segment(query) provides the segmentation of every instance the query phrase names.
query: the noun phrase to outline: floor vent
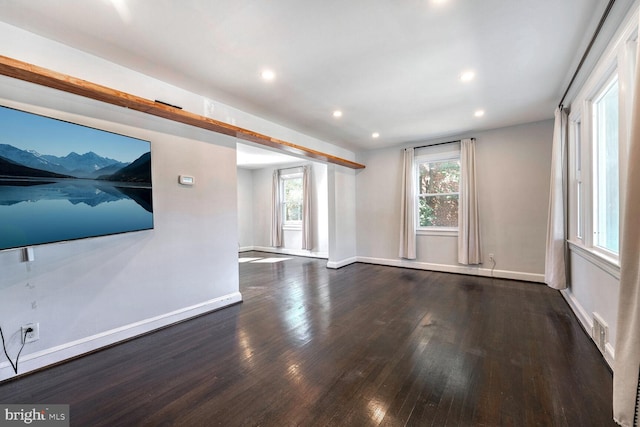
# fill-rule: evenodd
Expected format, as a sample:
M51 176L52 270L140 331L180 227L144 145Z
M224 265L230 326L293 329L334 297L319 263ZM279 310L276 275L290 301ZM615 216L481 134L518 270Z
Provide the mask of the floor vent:
M598 314L594 312L593 314L593 318L592 337L597 346L600 351L604 354L606 350L605 347L608 340L608 327L606 323Z

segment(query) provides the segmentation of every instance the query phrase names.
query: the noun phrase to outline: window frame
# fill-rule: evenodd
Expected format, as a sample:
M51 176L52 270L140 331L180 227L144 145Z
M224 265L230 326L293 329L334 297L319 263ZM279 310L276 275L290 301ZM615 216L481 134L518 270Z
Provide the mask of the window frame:
M580 212L584 221L584 230L582 240L577 237L576 228L577 211L575 190L573 185L569 186L569 205L568 220L569 232L568 241L570 252L619 280L620 274L620 256L612 256L594 247L593 222L593 189L595 177L593 175L593 145L591 131L591 102L613 74L617 73L619 81L619 89L618 168L619 178L620 227L622 220L622 210L625 204L626 183L624 179L627 175L626 164L630 143L635 65L639 59L636 54L638 49L639 40L638 9L626 15L623 21L590 71L582 78L583 82L574 94L570 90L566 105L570 107L570 120L579 122L581 141L580 157L582 162L581 178L583 185L583 206ZM576 148L576 133L569 130L569 176L571 185L574 179Z
M582 119L580 114L570 117L569 141L571 141L570 166L570 211L575 212L575 221L570 221L573 226L570 234L570 238L572 237L579 242L584 243L585 237L585 217L584 212L586 204L585 191L585 185L583 177L583 166L585 162L583 155L584 149L582 135Z
M420 165L424 163L433 163L457 160L460 164L460 148L451 150L438 152L424 153L416 155L414 159L415 166L414 177L414 181L416 188L414 202L415 220L416 222L415 227L417 235L458 236L459 227L429 226L420 226L419 221L419 201L421 196L428 195L436 195L429 193L423 194L419 193L419 187ZM444 194L457 194L459 198L460 191L456 193L441 193Z
M616 49L612 51L601 61L571 104L571 112L568 122L578 128L569 127L569 134L569 233L568 240L572 251L580 253L596 265L606 265L608 271L619 273L619 255L597 245L595 233L597 232L596 199L595 188L598 184L595 165L597 148L594 136L594 103L617 76L618 82L618 184L620 209L622 209L625 186L623 165L619 160L625 158L628 148L628 123L630 115L628 110L631 106L630 94L628 90L623 89L629 77L625 71L626 57L624 50ZM579 178L582 184L582 207L577 204L576 183ZM582 219L582 233L577 229L578 217ZM579 171L577 161L580 166Z
M599 130L597 127L598 121L596 117L597 115L596 104L601 101L613 86L617 86L617 104L618 109L617 124L617 139L618 158L616 164L617 175L618 205L618 233L619 233L621 214L621 202L620 195L622 190L620 168L620 157L622 129L621 117L623 113L621 106L621 96L620 76L615 68L598 87L588 101L589 105L589 111L591 118L589 133L591 140L591 172L592 180L590 188L591 196L591 233L592 235L591 246L593 250L602 256L619 263L619 252L620 250L618 238L618 250L614 251L600 244L599 235L601 233L600 224L600 193L599 189L600 183L600 154L601 142L598 136Z
M299 179L302 186L303 182L303 171L294 171L294 172L281 173L279 183L280 187L280 191L282 195L281 205L282 219L283 229L294 230L298 230L302 229L302 219L292 221L287 219L286 211L287 201L285 189L285 181L290 180L295 180ZM301 196L300 204L301 208L301 216L304 202L304 198L305 197Z

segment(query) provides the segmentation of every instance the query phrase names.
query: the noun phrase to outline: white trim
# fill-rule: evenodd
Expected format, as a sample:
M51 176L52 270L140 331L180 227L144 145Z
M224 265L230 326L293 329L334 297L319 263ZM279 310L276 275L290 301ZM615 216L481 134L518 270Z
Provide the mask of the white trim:
M258 251L263 252L297 256L317 258L328 259L328 253L324 252L315 252L307 250L299 249L293 249L279 248L259 246L249 246L240 248L239 252L254 251Z
M358 262L358 257L350 257L352 258L348 258L338 261L328 261L327 264L327 268L336 269Z
M616 55L616 61L612 63L610 69L598 81L598 85L594 87L593 93L589 95L586 104L587 112L591 118L589 132L590 153L591 157L590 168L586 171L590 176L591 206L590 230L591 238L589 243L593 250L599 252L605 257L614 259L617 263L618 254L602 245L600 236L606 233L606 229L601 229L600 225L603 208L602 200L606 200L606 194L600 194L600 187L602 172L600 168L602 147L607 147L606 141L600 139L601 119L599 104L614 86L618 89L614 92L617 97L618 118L617 123L618 138L617 139L618 149L621 154L624 136L623 128L625 130L624 118L626 114L621 108L621 102L624 106L624 94L621 87L624 83L620 77L618 59ZM624 193L624 185L620 171L620 155L616 162L618 193L618 221L620 221L622 206L620 202L623 196L619 196ZM606 209L607 213L612 209ZM618 241L618 252L620 246Z
M613 277L618 280L620 279L620 267L614 260L606 258L599 252L580 245L572 241L568 241L569 247L571 252L574 253Z
M303 174L303 170L304 166L299 166L295 167L287 167L279 169L281 171L280 178L284 180L285 179L293 179L302 178ZM283 171L292 171L290 172L281 172Z
M569 129L569 188L568 192L569 204L569 212L576 212L572 216L569 222L569 238L584 243L585 239L585 219L584 208L586 200L586 186L583 177L589 174L583 174L585 163L586 163L584 149L585 151L582 134L582 113L581 109L577 109L569 115L570 124ZM578 164L580 167L578 171Z
M416 235L421 236L444 236L457 237L459 232L458 228L441 227L439 230L438 227L433 227L429 228L425 227L426 228L418 228L416 231Z
M381 265L415 269L435 271L470 275L488 277L500 278L524 281L540 283L544 283L544 274L531 273L503 270L492 270L489 268L482 268L474 266L456 265L438 264L396 259L389 259L366 257L357 257L358 262Z
M288 231L301 231L302 229L302 225L301 221L291 221L293 222L285 223L283 225L283 230Z
M615 277L619 279L618 255L597 247L594 234L597 230L597 152L597 144L594 135L593 104L610 83L613 77L617 75L619 87L619 138L619 159L624 159L628 147L631 92L624 87L630 83L629 68L628 42L637 38L638 26L638 10L640 3L636 0L617 28L591 70L578 87L576 94L570 100L571 113L570 117L573 122L581 118L580 123L581 164L582 200L581 212L582 226L582 244L578 242L576 226L577 218L576 193L576 184L575 163L576 147L575 128L570 137L571 160L570 212L574 212L569 219L571 233L572 249L593 264ZM624 162L619 161L619 182L620 210L624 205L625 183L624 178L626 171Z
M459 197L459 192L443 193L420 193L418 184L420 175L420 165L426 163L438 163L452 161L457 161L459 165L459 171L461 171L461 147L456 150L442 152L438 152L416 155L414 159L415 168L414 173L414 183L416 183L416 192L414 202L414 206L416 226L416 235L457 235L459 227L420 226L420 205L419 201L421 197L447 196L456 195Z
M587 332L592 330L593 325L593 321L591 317L588 313L582 306L577 299L569 289L565 289L560 291L563 296L589 336L591 335Z
M157 316L139 321L67 343L23 356L20 360L19 374L23 374L88 353L113 344L151 332L157 329L241 302L242 298L241 292L234 292L217 298ZM0 363L0 381L15 377L14 373L8 362Z
M493 276L490 268L481 268L473 266L453 265L439 264L419 262L407 260L400 260L357 256L338 261L327 261L327 267L333 269L337 269L353 263L360 262L370 264L382 265L415 269L436 271L487 277L491 277L525 281L529 282L544 283L544 275L540 274L505 270L493 270ZM255 251L321 258L327 259L329 257L324 253L310 254L300 250L286 250L268 247L259 247L253 246L240 248L240 252Z
M613 370L613 368L615 357L615 351L613 346L611 343L607 342L605 346L605 352L604 356L605 360L611 369Z
M292 180L300 180L301 186L303 182L303 166L294 168L295 172L282 173L283 170L287 170L290 168L280 170L279 181L281 198L282 218L282 230L302 230L302 219L298 220L292 220L288 221L286 218L286 207L287 203L285 189L285 181ZM303 200L300 201L302 207ZM302 209L301 211L301 217L302 215Z
M594 321L570 290L566 289L560 291L562 295L582 325L589 338L593 341L590 331L592 330ZM605 352L603 356L610 368L613 369L613 365L615 358L615 351L612 345L608 341L605 345Z

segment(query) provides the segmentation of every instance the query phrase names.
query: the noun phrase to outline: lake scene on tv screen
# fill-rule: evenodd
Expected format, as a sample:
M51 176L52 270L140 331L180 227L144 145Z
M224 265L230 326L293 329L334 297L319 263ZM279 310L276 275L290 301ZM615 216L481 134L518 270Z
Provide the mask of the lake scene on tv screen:
M152 229L153 219L150 142L14 109L0 106L0 250L71 240Z

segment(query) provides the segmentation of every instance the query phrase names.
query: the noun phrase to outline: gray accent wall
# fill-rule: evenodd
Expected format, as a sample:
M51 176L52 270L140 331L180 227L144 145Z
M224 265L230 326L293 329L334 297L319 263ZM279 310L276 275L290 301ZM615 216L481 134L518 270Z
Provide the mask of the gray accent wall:
M479 267L460 266L457 262L457 236L417 235L418 259L414 261L401 261L398 256L400 221L400 178L402 167L401 147L360 153L358 161L368 166L357 174L356 182L357 254L360 261L464 273L491 275L491 265L488 261L488 254L493 253L496 260L494 276L534 281L543 281L553 123L551 120L475 133L464 137L475 137L482 248L484 263ZM442 141L426 141L411 145L416 146Z

